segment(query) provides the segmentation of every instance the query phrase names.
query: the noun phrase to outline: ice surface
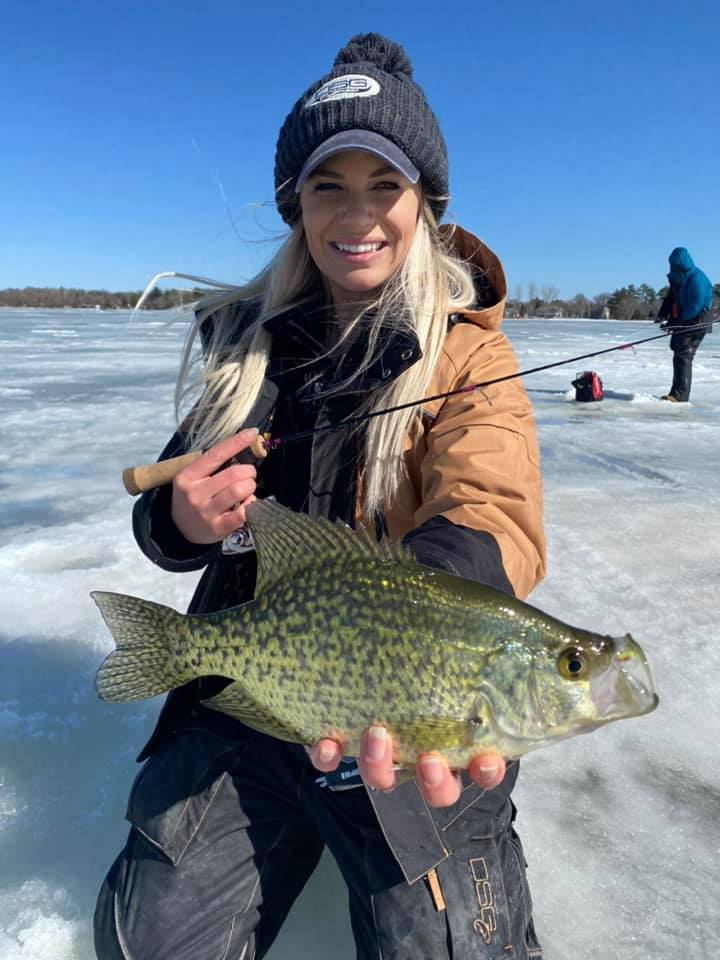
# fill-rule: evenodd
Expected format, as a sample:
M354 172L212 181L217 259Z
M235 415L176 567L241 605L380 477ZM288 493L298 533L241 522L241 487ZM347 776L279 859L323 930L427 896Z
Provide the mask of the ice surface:
M720 955L720 759L718 600L720 593L720 351L712 334L697 352L691 405L670 405L654 399L670 386L671 358L666 339L530 376L525 381L535 408L542 451L549 550L549 575L530 599L565 620L613 634L632 633L648 653L661 702L656 712L528 756L515 793L538 925L547 960L703 960ZM162 573L140 555L130 533L131 502L119 483L123 466L154 459L173 428L172 393L183 330L153 317L129 323L127 312L0 311L3 376L0 386L0 825L0 957L4 960L92 960L90 921L96 889L125 837L124 809L139 747L151 728L161 700L132 705L103 705L95 699L91 676L111 642L88 593L95 588L138 594L184 608L197 577ZM273 960L353 958L344 892L333 863L325 858L270 954ZM524 369L659 332L653 325L590 321L515 321L504 324ZM600 372L607 396L600 404L577 404L569 382L584 368Z

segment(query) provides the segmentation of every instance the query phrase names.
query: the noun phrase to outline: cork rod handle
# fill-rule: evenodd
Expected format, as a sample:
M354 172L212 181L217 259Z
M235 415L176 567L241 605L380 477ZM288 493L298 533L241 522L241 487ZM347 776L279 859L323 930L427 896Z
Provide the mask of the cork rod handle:
M128 494L135 496L141 493L169 483L186 467L202 456L203 452L197 451L154 463L129 467L124 470L122 476L122 482ZM262 435L258 435L247 450L258 459L264 459L267 455L267 450L264 445L265 439Z

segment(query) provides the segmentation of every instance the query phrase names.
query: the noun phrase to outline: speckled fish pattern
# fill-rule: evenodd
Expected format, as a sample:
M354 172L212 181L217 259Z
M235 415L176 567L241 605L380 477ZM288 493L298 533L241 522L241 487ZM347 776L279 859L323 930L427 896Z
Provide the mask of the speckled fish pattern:
M98 670L96 688L102 700L129 701L154 696L202 675L224 675L233 682L204 705L229 714L253 728L279 738L309 745L326 736L338 739L347 755L357 755L362 730L370 724L384 724L392 734L396 763L409 766L422 751L442 751L454 766L464 767L481 748L492 748L511 758L614 719L648 712L649 702L628 694L621 706L599 717L590 687L617 658L617 641L568 625L498 591L418 564L405 549L351 530L343 524L314 520L267 500L249 504L246 514L257 552L258 576L254 601L207 615L184 615L162 605L119 594L97 592L93 595L117 644ZM640 647L629 636L622 640L623 659L646 663Z

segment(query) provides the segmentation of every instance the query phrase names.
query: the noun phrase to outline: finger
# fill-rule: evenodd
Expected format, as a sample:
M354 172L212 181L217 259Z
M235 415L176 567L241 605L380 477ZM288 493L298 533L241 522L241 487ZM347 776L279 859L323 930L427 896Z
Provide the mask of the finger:
M486 752L477 755L472 759L468 767L468 772L471 778L481 787L486 790L495 789L503 780L506 773L506 762L500 755L490 752Z
M315 768L323 772L330 772L336 769L342 758L342 746L336 741L328 738L324 738L314 744L312 748L308 750L312 764Z
M227 511L233 510L240 505L244 505L248 498L253 495L256 489L256 483L254 477L246 480L234 483L228 486L210 500L203 509L210 515L219 516Z
M255 500L255 496L250 496L243 502L238 502L229 510L216 517L210 525L215 535L218 540L223 540L230 534L246 523L246 506Z
M461 788L457 779L442 756L438 754L423 754L418 759L416 766L416 778L423 797L430 806L439 807L452 805L459 799Z
M215 497L231 484L242 482L250 479L255 480L258 473L254 464L234 464L209 477L196 482L202 482L203 486L203 494L208 498Z
M227 511L215 520L212 526L219 539L223 539L229 534L235 531L247 522L246 509L249 504L257 500L253 493L242 502L235 504L232 510Z
M363 733L358 764L362 778L368 786L381 790L389 790L394 786L395 778L393 767L393 755L392 740L388 732L383 726L373 725Z
M206 478L213 474L225 463L243 450L248 448L259 432L256 428L247 428L209 448L204 454L182 471L184 478L189 481L195 481Z

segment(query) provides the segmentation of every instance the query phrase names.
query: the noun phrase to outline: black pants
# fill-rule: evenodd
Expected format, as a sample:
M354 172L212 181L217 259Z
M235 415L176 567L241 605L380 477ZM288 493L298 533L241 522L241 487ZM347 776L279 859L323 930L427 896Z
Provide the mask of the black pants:
M679 332L672 335L670 341L670 348L673 352L673 381L670 394L679 401L685 402L689 400L692 378L692 365L694 356L707 331L701 330L684 334Z
M522 847L512 827L512 805L506 800L493 818L469 808L457 817L448 836L455 852L436 867L446 909L439 910L426 880L406 883L383 835L363 787L340 792L321 787L303 749L247 730L240 740L223 717L203 711L143 766L133 787L127 809L131 827L127 844L113 865L100 891L95 917L95 946L99 960L260 960L269 949L293 903L317 865L325 843L334 854L348 887L352 926L359 960L484 960L541 958L542 954L534 934Z

